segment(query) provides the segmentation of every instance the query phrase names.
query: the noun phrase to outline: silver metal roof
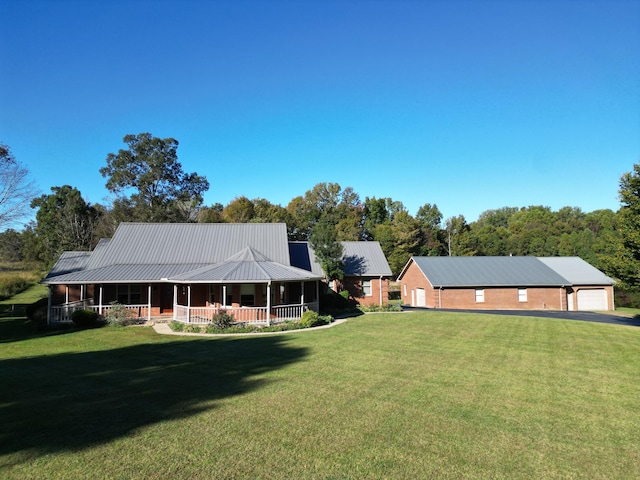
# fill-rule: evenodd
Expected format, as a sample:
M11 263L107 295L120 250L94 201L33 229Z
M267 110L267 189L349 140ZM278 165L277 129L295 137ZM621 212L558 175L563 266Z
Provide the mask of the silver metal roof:
M344 249L343 258L345 265L345 274L352 276L391 276L392 273L385 256L379 243L375 241L346 241L342 243ZM308 242L290 242L289 247L291 258L291 263L296 266L303 269L310 270L318 275L323 275L322 268L316 260L314 251Z
M261 252L273 261L290 266L287 238L286 224L280 223L263 224L259 223L237 224L216 223L200 224L132 223L121 223L112 239L97 251L97 256L90 266L94 268L112 264L211 264L223 261L245 247L249 246Z
M204 266L203 264L186 264L182 265L168 264L146 265L132 264L124 265L119 264L115 265L110 265L89 270L85 270L47 278L41 283L50 284L71 284L94 283L127 283L154 282L166 280L171 277L177 276L187 271L196 270Z
M571 285L569 281L537 258L536 257L514 256L493 257L489 256L467 257L432 257L413 257L409 260L415 262L431 284L436 287L522 286L556 286ZM399 278L404 274L405 268Z
M573 285L613 285L615 281L593 266L579 257L538 257L539 260L569 281Z
M85 269L92 253L87 251L64 251L60 257L46 277L48 278L73 272L76 272Z

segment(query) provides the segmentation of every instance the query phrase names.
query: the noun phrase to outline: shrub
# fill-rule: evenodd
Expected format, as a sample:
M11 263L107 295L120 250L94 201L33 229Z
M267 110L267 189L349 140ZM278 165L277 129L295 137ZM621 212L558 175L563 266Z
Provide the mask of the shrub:
M202 333L202 328L200 325L190 324L186 324L184 328L184 331L188 333Z
M98 315L95 311L87 309L73 311L71 317L74 324L79 327L88 327L96 325L98 319Z
M180 322L173 320L175 321L170 322L169 326L171 330L177 332L183 332L186 325L184 323Z
M307 328L324 325L330 323L331 316L320 316L317 312L310 310L306 310L303 314L300 320L300 324L305 328Z
M230 327L234 324L235 320L234 316L230 314L223 310L221 310L213 316L210 325L215 329L222 330Z
M104 316L108 324L114 326L123 326L130 325L138 323L138 319L134 318L134 313L124 305L117 302L110 302L111 308L107 309L107 310Z
M25 310L25 314L28 320L29 320L35 325L37 329L45 329L47 320L48 298L43 298L31 304L26 306Z

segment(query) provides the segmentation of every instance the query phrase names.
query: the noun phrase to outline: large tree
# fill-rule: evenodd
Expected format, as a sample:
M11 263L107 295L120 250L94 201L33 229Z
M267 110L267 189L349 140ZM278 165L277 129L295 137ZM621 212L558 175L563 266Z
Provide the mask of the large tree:
M84 200L79 190L68 185L63 186L51 188L52 194L40 196L32 201L31 206L38 209L36 216L36 224L34 229L37 252L39 259L47 265L51 265L64 250L91 250L98 240L97 233L103 211L102 208L91 205Z
M29 173L27 168L17 161L7 145L0 143L0 229L8 226L18 221L28 215L30 203L33 197L37 195L36 189L33 183L29 178Z
M613 266L616 276L631 286L640 287L640 164L635 164L632 171L622 175L619 185L619 192L621 207L618 213L618 223L622 241L619 248L614 257Z
M329 216L324 216L313 227L309 238L309 242L315 253L316 260L322 268L327 280L342 280L344 276L343 248L342 244L338 241L335 221Z
M194 221L197 213L197 209L202 205L203 195L209 188L209 183L206 178L195 173L185 173L177 157L178 141L172 138L161 139L153 136L149 133L141 133L137 135L126 135L123 140L129 148L119 150L117 154L109 153L106 159L107 165L99 170L102 176L108 179L106 185L107 189L118 196L113 207L114 213L119 220L132 220L154 222L179 222Z

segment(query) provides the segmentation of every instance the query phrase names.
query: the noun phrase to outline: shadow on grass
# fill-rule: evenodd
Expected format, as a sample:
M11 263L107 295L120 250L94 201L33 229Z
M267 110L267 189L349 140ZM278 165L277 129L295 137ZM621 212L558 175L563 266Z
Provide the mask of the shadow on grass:
M9 343L21 341L32 338L58 335L71 333L79 330L73 325L66 325L55 328L38 329L34 323L28 320L24 316L16 317L11 316L8 314L0 314L0 344L5 343Z
M60 354L0 361L0 455L22 452L21 461L45 454L86 448L132 434L136 429L159 422L187 417L216 407L216 401L255 390L265 382L258 377L261 373L282 367L306 357L306 349L290 347L282 336L271 336L252 339L228 339L179 341L154 344L144 344L104 351Z

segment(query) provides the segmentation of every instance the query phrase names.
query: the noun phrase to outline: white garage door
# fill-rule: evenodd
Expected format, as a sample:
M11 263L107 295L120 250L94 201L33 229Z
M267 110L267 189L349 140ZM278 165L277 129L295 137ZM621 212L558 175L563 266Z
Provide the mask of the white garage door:
M426 307L426 303L425 290L421 288L417 288L416 291L416 306L419 307Z
M600 311L608 309L607 302L606 289L582 289L577 292L578 311Z

